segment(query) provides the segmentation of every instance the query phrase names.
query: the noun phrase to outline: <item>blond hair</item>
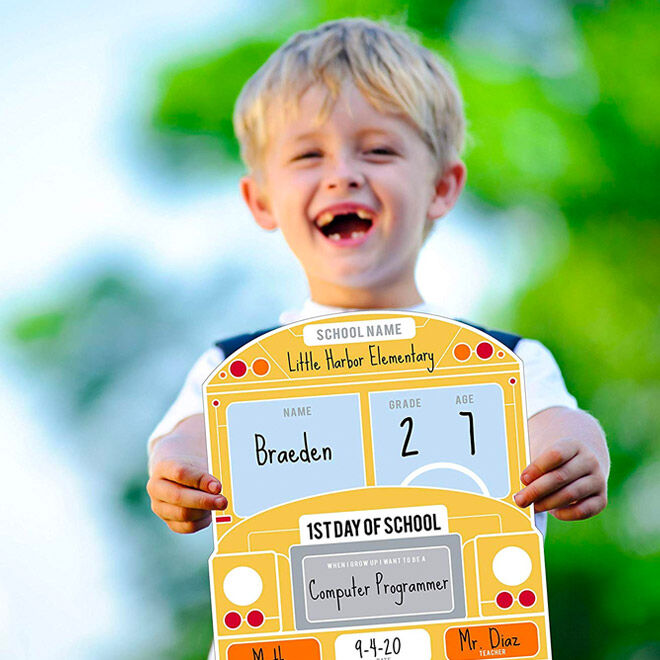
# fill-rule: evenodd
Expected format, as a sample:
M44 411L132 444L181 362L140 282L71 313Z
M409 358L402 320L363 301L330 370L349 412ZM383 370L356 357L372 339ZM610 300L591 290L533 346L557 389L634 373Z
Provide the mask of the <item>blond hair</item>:
M438 164L439 172L443 172L451 160L459 156L464 143L465 125L461 97L448 66L440 57L419 44L417 35L409 30L396 29L385 21L376 22L363 18L347 18L324 23L314 29L297 33L275 51L247 82L238 97L233 114L234 129L240 145L242 159L250 173L259 175L262 157L268 145L270 113L275 112L279 119L295 116L300 98L312 84L322 83L328 91L316 122L323 123L330 112L345 80L351 80L378 111L402 113L410 118Z

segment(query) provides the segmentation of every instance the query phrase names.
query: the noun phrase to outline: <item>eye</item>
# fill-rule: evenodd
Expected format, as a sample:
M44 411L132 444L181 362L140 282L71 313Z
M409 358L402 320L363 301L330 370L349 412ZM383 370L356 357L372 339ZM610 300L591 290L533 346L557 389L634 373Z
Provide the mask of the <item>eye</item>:
M307 158L319 157L321 156L320 152L316 151L309 151L311 152L306 152L300 155L295 157L294 160L309 159Z
M387 147L379 147L381 148L376 148L369 150L368 149L368 153L373 153L377 155L394 155L394 151Z

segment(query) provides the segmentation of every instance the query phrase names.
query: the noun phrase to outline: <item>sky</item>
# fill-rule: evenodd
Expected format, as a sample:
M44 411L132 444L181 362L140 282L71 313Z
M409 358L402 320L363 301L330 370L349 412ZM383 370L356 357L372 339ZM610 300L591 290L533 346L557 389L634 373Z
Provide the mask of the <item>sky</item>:
M70 270L103 252L135 253L163 272L185 272L186 277L196 277L191 265L200 263L195 253L221 211L233 211L237 201L222 183L201 197L177 199L140 179L140 164L131 162L130 137L149 99L149 85L164 58L215 42L238 26L254 3L240 1L180 3L155 1L101 3L85 1L55 3L42 1L3 3L0 9L0 33L5 65L0 70L0 84L4 92L0 112L0 217L4 235L0 245L0 316L27 299L43 297L70 275ZM6 348L0 346L0 450L5 473L1 484L4 520L9 533L0 553L0 657L74 660L92 657L120 657L122 644L139 649L165 622L145 620L135 594L113 574L114 544L99 507L103 486L87 476L73 455L57 446L67 431L41 416L28 384L7 362Z
M88 2L36 2L4 4L0 33L6 65L0 69L0 83L5 91L0 109L3 148L0 157L0 178L3 190L0 205L6 239L0 244L0 298L35 288L58 275L66 264L105 243L118 251L140 243L156 267L177 269L190 262L203 234L217 218L218 208L234 207L234 200L228 200L227 185L219 182L199 198L185 194L178 199L150 180L135 157L131 138L145 122L159 66L179 54L216 46L233 35L254 2L211 2L179 3L148 0L137 3L122 0L114 3Z

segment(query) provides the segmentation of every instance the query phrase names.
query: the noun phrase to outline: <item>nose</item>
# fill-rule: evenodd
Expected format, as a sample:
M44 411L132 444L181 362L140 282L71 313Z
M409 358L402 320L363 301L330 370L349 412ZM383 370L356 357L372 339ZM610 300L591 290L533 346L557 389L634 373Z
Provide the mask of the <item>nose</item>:
M325 187L330 190L355 189L361 188L365 182L365 177L359 169L357 164L346 158L344 158L329 165L328 170L325 175Z

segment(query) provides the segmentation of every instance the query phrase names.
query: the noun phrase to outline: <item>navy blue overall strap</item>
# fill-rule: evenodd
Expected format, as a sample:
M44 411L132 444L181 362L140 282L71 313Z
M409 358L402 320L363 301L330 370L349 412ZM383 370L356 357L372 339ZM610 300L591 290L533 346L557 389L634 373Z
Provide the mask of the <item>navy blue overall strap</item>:
M254 332L234 336L216 342L215 345L222 350L225 358L241 348L246 344L255 339L263 335L276 329L281 326L276 326Z
M251 333L247 333L220 340L214 344L222 350L225 358L241 348L249 342L263 335L276 329L281 326L276 326ZM458 319L461 322L487 334L504 345L511 350L514 351L522 336L501 331L487 329L472 323Z
M491 330L461 319L455 319L461 322L487 334L504 345L514 352L518 342L523 338L519 335L497 330Z

